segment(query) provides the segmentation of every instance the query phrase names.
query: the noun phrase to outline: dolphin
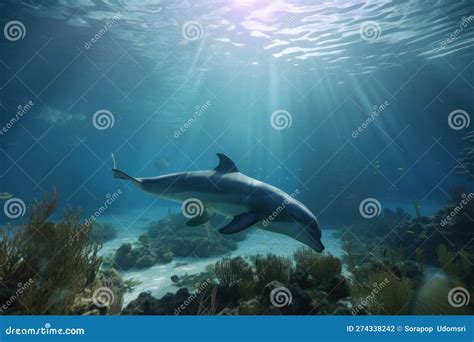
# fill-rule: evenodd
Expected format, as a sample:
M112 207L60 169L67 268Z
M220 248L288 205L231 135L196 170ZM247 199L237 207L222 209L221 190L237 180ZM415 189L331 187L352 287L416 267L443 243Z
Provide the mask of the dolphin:
M115 177L120 179L129 180L137 187L143 191L165 199L186 204L190 199L198 202L200 206L197 215L193 215L186 224L190 226L196 226L206 223L216 213L233 219L218 231L223 234L232 234L237 233L253 226L267 231L286 235L308 246L319 253L325 249L321 239L321 232L317 219L309 209L292 196L273 186L252 178L241 173L231 159L224 154L218 153L219 165L212 170L175 173L149 178L139 178L133 177L116 168L115 161L112 155L114 165L112 170Z

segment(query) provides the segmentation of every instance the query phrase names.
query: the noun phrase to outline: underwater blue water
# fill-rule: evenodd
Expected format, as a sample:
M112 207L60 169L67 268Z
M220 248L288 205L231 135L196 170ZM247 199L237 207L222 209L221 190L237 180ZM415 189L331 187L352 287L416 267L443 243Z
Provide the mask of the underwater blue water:
M455 109L473 113L472 96L474 83L472 1L433 1L431 7L420 1L238 1L86 1L71 2L1 1L0 25L19 19L25 28L22 40L0 39L1 125L6 125L19 109L32 101L32 107L0 137L0 192L7 192L29 204L54 188L59 191L61 204L82 207L85 214L92 214L120 189L121 194L107 209L107 215L129 215L133 210L135 217L122 228L133 232L141 218L164 215L170 207L178 211L180 206L148 195L111 176L113 152L118 167L134 176L148 176L216 167L216 152L223 152L233 159L243 173L276 186L289 193L299 190L299 199L316 214L324 230L360 220L359 203L366 198L376 198L383 208L402 207L414 215L414 203L420 203L423 214L431 214L450 200L450 191L457 186L473 187L455 171L465 130L451 129L447 116ZM113 120L98 128L93 125L95 112ZM286 122L272 122L272 114L279 110Z

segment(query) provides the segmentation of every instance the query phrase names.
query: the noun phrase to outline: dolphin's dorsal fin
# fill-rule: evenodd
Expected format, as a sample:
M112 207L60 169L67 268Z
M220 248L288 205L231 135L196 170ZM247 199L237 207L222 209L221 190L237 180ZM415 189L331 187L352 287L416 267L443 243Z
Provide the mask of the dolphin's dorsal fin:
M239 170L231 159L225 155L221 153L217 153L218 159L219 157L219 162L218 166L214 169L217 172L224 173L239 172Z

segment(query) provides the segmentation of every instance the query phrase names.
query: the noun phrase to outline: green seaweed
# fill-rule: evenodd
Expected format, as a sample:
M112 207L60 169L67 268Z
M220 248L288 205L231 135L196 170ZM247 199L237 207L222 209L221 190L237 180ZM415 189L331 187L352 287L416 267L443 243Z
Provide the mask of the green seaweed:
M340 259L329 254L319 254L312 250L306 247L302 247L294 252L294 258L297 265L297 269L311 275L318 285L324 284L335 276L341 274L342 268L342 264Z
M351 272L355 270L356 263L355 258L353 245L352 238L348 235L344 235L342 239L342 247L346 254L346 257L348 268Z
M13 284L24 283L30 279L31 284L13 304L8 310L8 313L21 314L71 314L73 305L77 296L93 283L98 272L101 261L97 253L101 245L90 243L91 227L81 220L81 211L65 210L63 219L57 222L51 222L47 219L52 215L57 206L57 193L55 190L50 197L46 194L42 200L33 204L29 210L29 218L13 230L11 226L3 230L0 239L0 276L4 283Z
M292 269L292 263L290 259L285 257L279 256L272 254L268 254L265 256L257 255L254 260L255 269L257 280L257 291L262 290L265 285L275 280L280 282L284 284L288 284L290 276Z
M204 292L199 296L199 305L197 313L197 315L216 315L217 308L216 307L217 287L213 285L210 289L206 288Z
M368 275L368 282L360 282L354 281L351 287L351 295L354 308L362 307L371 314L396 315L406 314L413 294L413 291L409 280L395 276L392 272L382 268Z
M465 277L471 273L471 266L467 254L464 250L461 250L458 255L455 255L447 249L446 245L440 244L436 250L436 254L440 265L443 270L449 275L459 281L462 281Z
M237 257L232 259L228 258L224 258L220 260L215 263L213 271L218 281L222 285L229 286L238 285L241 281L246 280L250 281L253 280L253 271L249 264L241 257Z

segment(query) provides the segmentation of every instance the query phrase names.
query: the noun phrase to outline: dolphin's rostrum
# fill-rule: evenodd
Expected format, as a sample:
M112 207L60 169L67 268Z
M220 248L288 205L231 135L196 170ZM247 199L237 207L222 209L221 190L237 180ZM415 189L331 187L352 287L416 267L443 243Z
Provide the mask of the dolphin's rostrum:
M316 218L309 209L300 202L280 189L242 174L231 159L225 155L218 153L219 165L213 170L176 173L150 178L138 178L132 177L117 169L114 162L113 172L115 177L132 181L134 185L144 191L163 198L179 202L183 202L191 198L197 198L204 204L204 210L200 215L189 220L187 224L193 226L205 223L216 213L232 218L231 222L218 230L223 234L233 234L253 226L272 232L283 234L293 238L321 253L324 249L321 239L321 232Z

